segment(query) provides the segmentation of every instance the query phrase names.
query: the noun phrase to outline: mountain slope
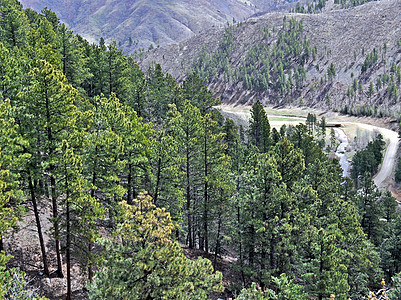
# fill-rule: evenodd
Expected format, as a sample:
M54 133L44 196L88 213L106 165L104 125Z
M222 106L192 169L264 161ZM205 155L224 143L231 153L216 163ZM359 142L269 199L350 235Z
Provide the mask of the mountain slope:
M385 0L378 2L371 2L354 8L330 11L318 14L268 13L258 17L251 18L228 30L210 30L179 44L159 48L149 53L141 63L144 68L155 62L160 63L163 70L180 79L193 69L204 70L208 67L199 63L198 57L212 57L222 53L222 41L227 40L227 31L232 31L232 42L227 65L216 69L216 76L206 79L210 88L226 103L252 103L256 98L268 103L281 104L288 103L324 106L356 114L379 115L397 115L401 108L399 102L401 56L401 1ZM306 73L306 79L299 88L282 92L274 91L273 82L268 82L265 90L248 89L240 77L250 52L262 45L270 47L271 54L281 34L289 29L283 29L283 17L288 20L292 18L302 23L303 30L298 39L310 42L310 48L316 47L317 52L315 56L310 55L302 65ZM290 60L288 68L284 70L284 87L288 86L289 78L297 66ZM245 65L245 67L252 68L254 74L261 72L262 61L255 65ZM268 37L264 37L262 32L265 28L269 29ZM328 74L331 64L335 74ZM240 73L239 77L230 75ZM376 85L379 78L381 85ZM248 72L249 76L253 76L252 72ZM275 61L269 61L272 66Z
M288 9L290 1L264 1L254 0L257 6L252 1L236 0L182 0L176 1L154 0L141 0L137 1L121 0L114 1L106 0L87 1L83 0L21 0L25 8L31 8L37 11L47 7L56 12L60 19L76 32L92 42L97 42L102 36L108 41L114 40L128 53L139 47L147 48L151 45L162 45L184 40L204 29L223 25L234 20L242 20L261 10Z

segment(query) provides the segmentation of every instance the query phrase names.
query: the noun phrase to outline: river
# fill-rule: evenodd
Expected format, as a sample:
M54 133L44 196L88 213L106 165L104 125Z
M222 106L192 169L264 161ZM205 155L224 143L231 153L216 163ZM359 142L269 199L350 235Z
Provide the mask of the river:
M341 143L337 146L336 155L339 158L339 162L341 167L343 170L343 177L349 177L350 166L350 162L347 157L346 154L346 149L348 148L349 144L348 138L344 131L342 129L338 128L334 128L336 135L337 140Z
M374 178L374 181L377 186L384 188L392 181L392 176L397 157L397 152L399 144L399 139L397 133L389 129L360 122L354 122L353 118L345 116L341 116L341 118L335 118L331 119L326 117L327 122L339 123L346 127L354 126L359 128L362 130L377 131L381 133L388 145L384 155L383 161L379 171ZM237 107L223 106L218 108L223 115L232 119L236 122L237 125L242 125L247 129L250 116L250 111L251 107ZM336 151L336 155L339 157L340 163L343 170L343 176L349 176L350 163L347 159L346 150L349 144L349 140L343 129L335 128L336 138L341 142ZM286 124L296 125L306 119L303 117L296 117L282 116L284 120L283 121L277 120L280 115L268 115L271 126L280 126Z

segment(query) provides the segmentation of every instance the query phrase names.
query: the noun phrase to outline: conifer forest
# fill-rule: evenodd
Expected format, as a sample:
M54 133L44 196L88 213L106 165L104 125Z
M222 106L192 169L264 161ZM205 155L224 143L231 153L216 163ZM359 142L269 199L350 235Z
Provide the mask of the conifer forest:
M202 51L185 78L179 81L155 63L145 70L137 64L138 56L124 54L116 43L91 43L68 29L49 8L40 13L25 8L16 0L0 0L0 299L122 299L291 299L296 300L401 299L401 217L397 209L398 203L390 192L375 185L373 178L380 168L386 150L386 140L379 133L352 157L350 176L343 178L343 170L334 154L337 143L334 131L326 130L326 120L313 113L297 125L272 126L261 102L254 99L248 126L243 126L224 116L217 107L221 102L205 84L223 73L227 81L242 82L244 90L264 91L269 87L274 90L274 97L288 97L299 94L306 76L305 63L316 59L317 50L303 35L302 23L292 19L284 20L284 29L278 33L260 28L261 43L251 47L235 71L227 65L232 45L232 27L227 27L219 48L212 56ZM29 220L32 225L23 247L19 246L14 237L23 230ZM64 282L57 296L43 286L43 282L59 282ZM364 72L377 62L377 52L367 54ZM269 43L270 34L279 36L277 43ZM394 175L401 182L401 164ZM333 64L328 80L337 74ZM340 1L346 7L355 1Z

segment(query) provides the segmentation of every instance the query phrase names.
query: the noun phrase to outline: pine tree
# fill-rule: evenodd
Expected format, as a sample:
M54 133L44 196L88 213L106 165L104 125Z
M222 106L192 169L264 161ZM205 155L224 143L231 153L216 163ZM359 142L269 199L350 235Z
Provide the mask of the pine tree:
M336 75L336 71L333 63L331 63L327 71L328 77L330 82L331 81L332 81L334 77L335 79Z
M109 214L110 226L113 227L115 215L115 207L118 201L121 200L126 191L121 184L119 176L121 170L125 168L126 162L123 155L124 147L122 132L124 121L121 111L114 111L121 105L114 94L108 98L95 97L93 100L93 118L89 129L84 138L84 146L82 150L82 154L84 169L83 171L85 179L90 183L90 196L98 201L107 209ZM93 276L91 259L89 260L88 269L88 278L90 282ZM93 241L88 240L88 256L92 258L93 246Z
M72 299L71 276L71 268L73 248L79 249L83 249L82 240L93 243L98 235L98 229L96 224L97 219L103 215L104 211L98 202L86 192L88 187L82 173L82 161L80 156L75 154L73 149L69 145L67 141L63 140L60 149L57 150L61 152L60 160L60 164L58 172L58 178L60 182L60 190L65 196L63 203L65 207L65 244L67 272L67 299ZM87 258L89 266L92 263L90 253L84 253Z
M267 152L269 149L271 144L270 135L270 125L262 104L258 100L252 107L251 111L251 115L249 133L249 138L250 142L254 144L258 148L260 152Z
M28 34L29 28L29 24L25 14L24 13L22 5L18 1L12 0L2 0L0 3L0 40L4 43L7 48L24 47L26 42L26 38Z
M25 157L21 156L18 152L22 151L21 150L17 143L24 145L24 141L17 137L16 136L16 127L11 116L11 112L12 108L9 101L4 101L0 100L0 254L1 258L5 258L4 253L3 237L7 232L16 222L20 214L18 198L22 196L17 191L19 176L17 172L19 165Z
M34 116L34 120L28 119L21 120L22 131L26 130L26 134L32 133L29 142L32 148L31 153L34 159L32 163L41 165L33 166L32 170L36 179L42 176L46 173L50 186L50 195L52 202L56 245L57 265L58 263L57 272L58 276L63 277L60 247L58 218L58 201L59 193L57 186L55 173L57 156L56 149L61 142L74 125L74 115L76 108L73 103L78 92L71 85L67 84L66 80L62 72L56 69L46 61L39 61L40 68L34 68L30 73L31 81L31 85L23 91L20 98L25 100L26 105L30 114ZM46 164L41 163L43 160ZM29 118L29 115L24 116Z
M401 255L400 257L401 246L401 242L400 238L401 234L401 219L399 215L397 215L390 224L389 233L387 238L383 242L381 246L381 265L386 275L388 280L393 276L401 271L400 269Z
M123 77L123 71L127 68L126 64L126 60L123 56L122 51L118 49L115 42L113 42L107 47L106 56L106 70L107 74L106 81L106 86L105 95L110 95L113 93L117 93L117 91L121 90L121 80Z
M203 208L201 208L202 220L202 227L200 237L200 249L206 250L206 254L209 250L209 240L211 220L211 216L215 213L218 206L222 205L226 200L227 193L222 191L229 189L229 183L226 175L226 171L229 167L229 158L225 155L226 146L223 141L224 135L220 130L216 121L212 120L211 114L206 114L201 119L201 124L202 128L199 137L201 145L201 155L198 169L203 173L201 179L201 185L199 189L203 195L201 196L202 200L200 202ZM218 214L220 219L222 216L222 212Z
M182 183L182 178L186 175L181 168L184 158L176 153L180 153L179 143L173 137L170 133L161 130L157 133L156 140L153 144L154 154L151 161L153 177L151 191L150 193L153 197L154 204L165 209L169 212L174 223L178 223L182 221L184 198L184 187Z
M122 78L120 78L120 85L117 91L117 95L120 100L125 104L129 106L135 110L139 116L143 118L146 117L145 111L146 103L145 94L146 88L146 80L144 74L138 65L133 59L128 57L127 60L127 68L123 71Z
M374 87L373 82L370 82L367 94L370 99L374 93Z
M207 88L198 76L194 72L188 76L188 77L181 85L183 99L190 100L191 104L199 108L202 114L203 115L207 113L211 110L213 106L217 105L220 102L214 98L212 92L207 89Z
M202 127L200 110L193 106L189 101L185 101L181 114L174 105L172 106L169 113L169 118L168 125L171 131L171 135L178 144L178 148L181 150L179 154L183 158L183 163L181 167L186 176L183 179L182 185L185 189L185 203L186 231L186 242L190 248L195 248L195 233L194 220L196 213L194 203L195 205L195 197L196 185L199 184L199 176L196 171L196 162L198 161L201 154L200 131Z
M366 174L363 178L361 182L361 190L358 199L359 202L358 205L359 212L361 216L361 225L367 235L367 238L371 240L375 245L379 245L382 237L383 224L380 220L383 214L381 206L379 202L380 193L377 189L372 180L370 176Z
M17 95L22 89L26 77L24 73L25 66L27 62L25 59L24 54L17 48L15 48L11 51L6 48L4 44L0 42L0 99L10 99L12 106L19 106L15 103L18 99Z
M180 91L177 84L171 75L168 74L164 75L159 64L149 68L147 76L147 82L146 101L143 115L144 115L145 120L153 122L158 125L162 123L166 116L169 109L169 104L175 104L178 110L182 112L181 103L181 98L178 96Z
M28 37L27 50L26 48L27 57L31 60L32 66L40 69L43 65L41 61L44 60L48 63L51 64L54 69L61 70L61 60L62 56L59 52L59 45L60 41L59 37L54 30L50 22L46 19L41 18L38 27L31 30L27 36Z
M275 158L278 172L281 174L282 180L289 189L294 184L301 175L305 167L305 164L302 153L299 149L294 148L294 146L288 139L284 137L276 144L272 150L275 155Z
M128 205L124 202L120 205L121 215L121 221L118 226L113 239L103 241L105 259L102 268L96 275L94 284L90 286L90 299L106 299L125 298L135 299L154 298L164 298L168 299L192 297L199 299L206 299L209 291L222 291L221 280L222 276L220 272L213 274L212 264L206 259L190 260L185 257L178 243L170 238L175 229L169 214L164 209L156 208L149 196L142 194L133 200L133 205Z
M60 36L60 47L59 49L61 56L62 69L64 74L70 83L75 87L79 87L87 78L91 76L89 69L86 65L88 60L84 56L83 50L84 50L83 46L74 35L72 31L68 30L64 23L59 26L58 32L58 36Z
M326 121L325 117L322 117L320 124L322 136L325 138L326 136Z

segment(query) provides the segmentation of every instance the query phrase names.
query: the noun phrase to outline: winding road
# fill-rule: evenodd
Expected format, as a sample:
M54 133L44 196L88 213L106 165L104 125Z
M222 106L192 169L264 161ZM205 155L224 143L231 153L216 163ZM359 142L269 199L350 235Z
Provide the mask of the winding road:
M379 171L374 178L374 181L377 186L381 188L386 188L391 184L393 180L392 176L394 168L396 164L396 156L400 141L397 133L389 129L360 122L352 122L333 120L326 118L328 122L340 123L344 126L356 126L363 130L376 131L380 132L387 143L387 147L384 156L382 164ZM232 119L247 128L250 116L250 107L241 107L222 106L217 107L224 116ZM349 162L344 154L346 145L348 145L347 137L342 129L336 129L337 137L341 143L337 151L337 155L339 156L341 165L344 171L343 175L348 175ZM268 115L271 126L280 126L284 124L291 124L295 125L306 118L302 117L282 116L285 120L275 120L280 115ZM342 144L344 148L340 148Z
M382 164L379 171L374 178L375 184L379 187L387 187L392 179L393 168L394 169L396 165L396 160L397 156L396 156L399 144L399 140L398 133L393 131L389 129L384 128L360 123L353 123L363 128L370 130L376 130L380 132L383 136L384 140L388 142L387 149L386 149Z

